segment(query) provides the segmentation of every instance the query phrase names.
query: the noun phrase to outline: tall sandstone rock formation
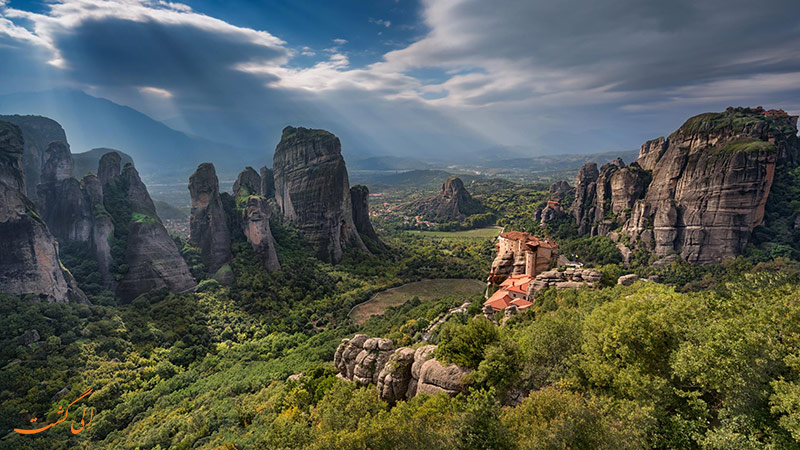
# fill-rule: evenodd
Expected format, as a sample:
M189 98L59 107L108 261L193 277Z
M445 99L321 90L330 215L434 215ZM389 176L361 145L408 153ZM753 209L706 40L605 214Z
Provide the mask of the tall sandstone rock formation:
M194 281L175 244L158 218L151 198L136 169L130 163L120 168L121 158L115 151L105 154L100 159L97 171L99 176L88 174L79 181L73 176L73 165L68 145L64 142L57 141L49 143L37 188L42 219L61 242L85 242L97 263L104 286L115 292L124 301L129 301L141 294L163 288L176 292L186 291L194 286ZM120 248L115 262L112 243Z
M579 234L604 235L626 221L634 202L643 196L649 179L649 174L645 171L635 162L626 167L622 159L618 158L612 162L603 164L598 171L596 163L588 163L580 169L576 182L576 189L575 200L570 211L577 222Z
M47 150L50 144L55 141L67 143L66 133L59 123L49 118L32 115L0 115L0 120L15 124L21 129L24 140L24 154L22 163L24 168L26 190L25 194L38 205L37 187L40 182L41 174L47 159Z
M88 303L87 299L77 285L69 272L63 268L58 256L58 244L36 212L33 204L25 194L23 159L24 144L22 131L16 126L7 122L0 122L0 292L12 295L34 295L39 299L51 302L73 302Z
M228 227L228 222L220 196L218 178L212 163L204 163L199 165L194 174L190 176L188 188L191 198L190 229L189 239L192 244L200 249L201 256L209 272L213 274L232 259L230 231Z
M128 267L117 284L116 293L123 302L131 301L142 294L155 290L166 289L172 292L184 292L193 288L195 283L184 260L180 254L175 243L158 217L152 200L136 169L128 163L121 171L116 167L103 168L106 174L120 174L108 180L104 187L104 205L115 221L116 231L127 227L127 237L125 244L124 264ZM130 216L119 215L120 210L130 211ZM118 155L113 162L119 161Z
M362 185L357 185L350 188L350 192L352 207L354 224L363 241L372 252L380 252L386 248L382 241L380 240L371 223L369 216L369 191L367 187Z
M328 262L337 263L341 261L345 244L363 251L368 251L354 224L348 177L344 160L341 154L341 143L335 135L327 131L302 128L286 127L274 153L273 166L276 202L284 218L294 224L302 231L319 258Z
M463 181L457 177L449 177L443 184L440 191L437 195L419 200L411 204L410 208L427 219L438 222L447 222L460 220L469 215L482 212L480 204L473 200L471 196L464 186Z
M246 239L266 269L270 271L279 270L280 266L275 247L275 242L271 232L270 223L271 212L267 198L263 195L264 189L264 183L260 175L252 167L248 167L240 173L233 187L233 194L238 214L237 220L240 224ZM264 174L271 176L270 172Z
M608 170L603 181L603 169L595 176L591 167L585 166L580 170L575 202L571 210L582 233L605 234L621 225L621 230L661 257L674 252L690 263L709 264L742 253L753 229L763 222L765 207L778 163L796 164L800 162L800 147L797 136L797 118L780 111L766 111L761 108L729 108L725 112L701 114L688 120L668 138L662 137L645 143L641 148L638 161L630 166Z

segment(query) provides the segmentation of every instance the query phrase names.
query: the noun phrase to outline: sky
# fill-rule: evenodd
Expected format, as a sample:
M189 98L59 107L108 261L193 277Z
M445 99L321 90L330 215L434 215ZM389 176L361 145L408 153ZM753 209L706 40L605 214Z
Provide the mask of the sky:
M181 131L247 148L273 148L284 125L328 128L364 155L389 155L458 160L459 156L504 145L523 154L586 153L637 148L644 140L671 133L690 116L731 106L763 106L800 114L800 1L794 0L602 0L491 0L386 0L220 1L89 0L43 1L0 0L0 94L68 88L130 106Z

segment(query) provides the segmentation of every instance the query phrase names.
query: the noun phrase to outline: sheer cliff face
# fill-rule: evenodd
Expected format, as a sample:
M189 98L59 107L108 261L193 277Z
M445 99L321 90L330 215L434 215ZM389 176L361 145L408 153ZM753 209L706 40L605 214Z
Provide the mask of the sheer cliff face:
M354 224L359 234L364 242L372 252L378 252L386 247L378 237L371 223L369 216L369 205L368 201L369 195L369 191L367 187L362 185L352 186L350 190Z
M194 281L175 244L158 218L152 201L135 168L129 164L120 169L120 157L115 151L101 157L98 169L99 176L88 174L80 182L72 176L72 158L67 145L62 142L52 142L46 151L47 157L40 175L41 182L37 187L42 218L58 239L64 242L75 241L86 242L98 264L101 277L108 288L114 290L124 302L153 289L166 288L177 293L194 287ZM120 261L113 260L110 241L124 237L125 252ZM129 268L123 273L113 274L114 264Z
M266 199L261 196L249 196L244 205L242 221L242 226L243 232L248 242L259 257L264 267L269 271L280 270L280 266L275 248L275 242L272 235L269 222L270 216L270 211Z
M644 166L652 169L652 180L644 199L636 203L624 231L640 238L660 256L676 251L688 262L704 264L718 262L723 258L740 254L749 240L751 230L763 222L765 207L778 161L791 161L798 156L796 119L785 115L772 116L762 110L730 109L723 113L704 114L690 119L669 138L644 144L640 158Z
M91 204L87 200L80 182L73 177L73 162L69 147L65 142L55 141L49 144L45 152L45 159L40 177L40 184L36 187L38 202L37 209L52 233L62 242L73 241L87 242L91 239L93 216Z
M24 139L24 156L23 161L26 184L26 195L33 201L38 203L37 194L37 187L39 183L43 167L47 159L47 150L50 143L55 141L67 143L66 135L62 127L55 121L46 117L26 115L9 115L0 117L1 120L17 125L21 129Z
M189 189L192 202L192 207L190 217L190 240L192 244L200 249L200 253L209 272L213 273L232 259L230 234L225 213L220 196L218 180L212 163L202 163L190 178L189 183Z
M273 162L275 197L279 208L285 219L295 224L304 234L319 258L325 261L336 263L342 259L343 245L349 245L364 251L368 251L353 223L349 183L344 160L341 155L341 144L336 136L326 131L286 127L276 149Z
M642 195L636 181L624 174L625 169L618 170L611 178L611 206L599 210L600 194L579 196L579 191L572 209L577 219L583 219L585 211L595 206L594 229L586 226L588 220L578 221L582 233L604 234L611 230L602 228L601 216L616 221L612 226L624 222L621 230L661 257L675 251L689 263L710 264L741 253L748 241L751 231L763 221L766 202L771 188L777 163L796 163L800 161L800 148L797 137L797 118L781 112L744 108L730 108L722 113L708 113L691 118L671 136L650 141L641 147L639 160L633 167L641 166L646 184ZM579 176L578 185L588 183Z
M57 242L35 211L33 203L23 193L23 169L22 165L23 145L22 132L15 126L6 122L0 122L0 292L16 295L33 295L48 302L74 302L89 303L68 271L64 270L58 257Z
M629 212L636 200L641 198L646 190L648 174L635 163L627 167L622 160L618 158L613 162L605 164L598 170L595 163L588 163L580 169L576 184L576 196L569 213L577 220L579 234L604 235L623 223L627 220Z
M271 233L270 222L271 213L268 200L263 194L265 190L262 178L252 167L247 167L238 176L233 186L233 197L237 212L236 222L240 223L241 228L248 242L261 261L264 268L270 271L279 270L280 266L275 247L275 242ZM265 173L265 168L261 168L263 173L271 178L271 173Z
M166 289L172 292L183 292L192 289L196 284L176 245L157 216L154 205L144 184L141 180L137 171L132 165L127 164L121 171L117 168L109 168L108 173L120 173L117 177L111 179L104 188L114 193L105 192L104 201L107 208L114 201L126 203L132 214L131 217L112 217L121 222L128 220L126 224L115 224L115 227L127 225L128 231L124 263L128 268L117 285L116 292L123 302L131 301L139 295L158 289ZM118 198L111 198L112 194Z

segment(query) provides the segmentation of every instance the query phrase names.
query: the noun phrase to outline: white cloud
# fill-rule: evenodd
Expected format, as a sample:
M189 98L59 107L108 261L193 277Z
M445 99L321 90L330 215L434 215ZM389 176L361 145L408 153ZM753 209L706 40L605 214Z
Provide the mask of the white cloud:
M58 67L65 67L65 62L55 42L56 34L68 32L89 21L100 21L110 19L120 19L135 22L154 22L166 25L180 25L191 26L210 33L219 33L255 45L282 50L289 58L291 53L283 47L285 42L265 31L235 26L216 18L194 12L188 5L163 1L140 0L62 0L48 4L49 11L45 13L36 13L13 8L7 5L0 5L0 32L16 39L24 39L51 50L53 57L50 63ZM31 25L30 29L14 24L13 19L28 21Z
M143 93L160 97L167 99L172 98L173 94L168 90L155 87L147 86L139 87L138 90Z

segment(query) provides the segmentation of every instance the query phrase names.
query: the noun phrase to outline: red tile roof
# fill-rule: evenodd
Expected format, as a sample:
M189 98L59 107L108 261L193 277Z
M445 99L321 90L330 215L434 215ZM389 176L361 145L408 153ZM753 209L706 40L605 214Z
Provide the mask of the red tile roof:
M491 305L494 310L498 311L503 310L511 304L513 300L504 290L499 290L483 304L485 305Z
M533 304L532 302L522 299L515 299L511 301L511 304L514 304L520 310L524 310L532 306Z

